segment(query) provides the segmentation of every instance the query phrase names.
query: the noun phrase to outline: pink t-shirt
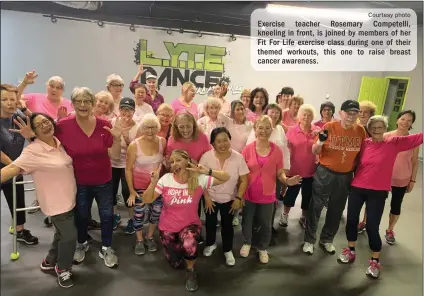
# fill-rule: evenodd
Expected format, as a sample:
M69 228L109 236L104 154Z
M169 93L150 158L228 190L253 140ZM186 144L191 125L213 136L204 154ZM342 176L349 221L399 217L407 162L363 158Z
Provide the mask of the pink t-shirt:
M190 112L195 118L197 120L199 116L198 112L198 108L196 104L193 102L192 101L189 107L188 107L182 104L179 98L177 98L171 103L171 107L173 108L175 114L177 114L185 111L186 110Z
M351 185L355 187L376 190L391 191L391 181L394 164L398 153L400 152L409 150L419 146L423 143L423 134L420 133L403 137L393 137L389 139L385 139L381 142L373 142L371 138L366 138L362 144L360 155L359 165L355 172Z
M169 137L166 151L166 155L171 155L172 151L178 149L185 150L189 154L190 158L198 162L203 154L208 151L212 148L207 137L204 133L199 133L197 140L187 142L183 140L175 141L173 137Z
M247 116L246 114L247 119L253 123L255 122L260 115L262 115L262 113L259 113L253 112L249 109L245 109L247 110Z
M222 170L230 175L230 179L226 182L220 185L215 186L208 190L210 196L212 200L218 203L226 203L234 199L237 193L237 187L239 176L247 175L249 172L247 165L242 155L235 150L231 150L231 154L229 158L226 159L222 167L221 166L220 162L216 156L215 150L210 150L204 154L200 160L200 164L205 166L214 170Z
M140 145L139 140L136 140L137 154L135 162L133 168L133 180L134 188L137 189L146 190L150 183L151 177L151 173L158 169L162 165L163 159L163 154L164 144L165 140L163 138L159 138L159 149L157 154L149 156L143 153Z
M18 167L26 174L31 174L34 183L36 195L41 209L44 214L48 216L54 216L68 212L75 207L76 195L76 183L74 174L74 170L71 157L66 152L60 141L56 138L57 147L53 147L37 139L24 148L22 154L12 163Z
M199 119L197 122L198 125L206 135L208 137L208 141L210 140L210 136L213 129L220 127L228 127L229 124L232 120L228 117L222 114L218 114L217 120L213 121L212 121L209 116L205 116Z
M67 109L68 114L74 110L71 101L62 97L61 103L55 104L48 100L46 94L38 93L30 93L24 95L25 100L27 108L32 112L42 113L46 114L50 116L55 120L57 119L57 114L59 107L65 106Z
M395 163L393 168L392 181L391 185L397 187L405 187L409 185L412 175L412 161L415 148L409 150L398 153L396 158ZM390 139L396 136L395 132L389 132L385 134L385 138Z
M288 141L288 145L290 152L290 169L287 175L291 177L292 176L298 175L305 178L312 177L315 172L318 160L316 155L312 152L312 147L315 142L316 136L313 132L321 129L313 125L312 125L309 133L305 133L301 130L299 125L295 125L297 126L290 127L287 132L286 135Z
M77 123L75 116L72 115L58 121L55 135L61 142L69 156L72 158L75 172L76 181L78 185L84 185L89 186L102 185L110 181L112 177L111 168L111 161L108 154L108 148L111 148L113 144L113 136L104 127L112 128L112 125L107 121L96 117L96 126L90 138L84 133Z
M242 149L245 147L250 133L253 127L253 124L249 121L246 120L244 124L237 124L232 121L229 122L228 129L231 135L231 148L235 150L240 153L241 153Z
M204 190L210 189L213 183L213 179L211 176L201 175L198 176L198 181L199 185L191 196L188 191L188 183L184 184L177 182L172 173L167 173L157 183L155 190L156 193L162 195L163 199L163 208L160 216L159 225L160 230L174 233L178 233L184 228L190 225L202 225L198 213L198 206Z
M323 128L326 123L329 123L327 122L323 122L322 120L318 120L320 121L317 121L314 123L313 124L321 129Z
M263 184L261 179L262 177L260 173L251 185L250 183L245 195L245 199L251 202L261 204L267 204L276 201L276 194L267 195L263 194ZM276 146L270 146L272 147L270 151L267 156L261 156L256 152L257 161L262 168L269 159L272 153ZM277 172L275 172L275 176L273 184L275 188L275 181L277 176Z
M284 110L282 114L282 122L286 127L290 127L295 126L299 123L298 122L297 118L294 118L290 115L289 110Z

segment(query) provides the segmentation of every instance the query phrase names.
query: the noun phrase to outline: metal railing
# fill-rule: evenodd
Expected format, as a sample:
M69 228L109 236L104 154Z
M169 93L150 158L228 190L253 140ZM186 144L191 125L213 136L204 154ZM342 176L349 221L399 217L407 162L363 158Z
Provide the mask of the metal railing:
M32 181L21 181L17 182L15 176L13 179L13 202L12 221L12 225L9 229L9 231L13 236L13 250L10 256L11 260L15 260L19 259L19 254L17 244L17 233L16 229L17 225L17 212L35 210L33 209L37 209L41 208L39 206L33 207L17 208L17 193L16 186L19 185L31 184L34 182ZM25 192L32 191L36 190L34 189L36 188L31 188L27 189L24 189Z

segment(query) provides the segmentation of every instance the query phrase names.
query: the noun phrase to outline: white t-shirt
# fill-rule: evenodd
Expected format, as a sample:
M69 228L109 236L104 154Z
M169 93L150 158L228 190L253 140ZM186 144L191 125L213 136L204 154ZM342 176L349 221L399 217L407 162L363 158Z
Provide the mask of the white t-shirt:
M141 122L145 114L150 113L154 114L153 108L148 104L144 102L143 105L137 105L135 109L135 114L134 112L133 120L138 124Z

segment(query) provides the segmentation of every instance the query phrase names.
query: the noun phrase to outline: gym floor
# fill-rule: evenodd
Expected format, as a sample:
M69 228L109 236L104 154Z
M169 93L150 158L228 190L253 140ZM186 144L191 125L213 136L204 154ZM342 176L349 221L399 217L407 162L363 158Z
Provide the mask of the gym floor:
M218 248L209 259L200 255L197 264L197 273L200 287L196 295L258 295L313 296L327 295L354 296L383 295L389 296L402 295L415 296L422 295L423 270L422 259L422 165L420 170L414 191L405 197L401 217L396 228L397 245L389 246L384 240L381 261L383 267L380 279L372 280L366 277L365 273L370 255L366 233L359 235L356 262L350 265L341 265L336 262L336 255L329 255L317 247L314 256L304 255L301 250L303 231L297 221L300 214L300 198L292 211L287 229L280 229L275 245L269 248L270 260L269 265L261 265L254 253L247 259L240 258L239 252L242 242L240 227L237 228L234 246L236 265L231 268L225 266L222 251ZM73 268L75 286L70 289L63 289L58 286L54 275L41 272L39 266L47 252L53 237L54 230L43 226L43 216L41 212L27 216L26 228L30 229L34 235L39 237L40 243L35 246L18 245L20 257L16 262L9 259L12 248L12 236L7 232L10 225L10 214L3 195L1 201L1 295L13 296L42 295L99 295L103 296L139 293L156 296L169 295L179 296L190 294L185 289L185 272L174 270L166 263L161 246L157 253L148 253L140 257L133 254L134 236L124 235L122 228L126 222L127 215L124 208L120 208L123 219L122 226L115 231L113 245L119 257L120 265L117 269L108 269L98 255L100 245L100 231L90 231L94 241L86 256L85 262ZM335 243L338 253L346 244L343 218ZM380 230L382 238L388 222L389 202L388 200ZM34 200L34 192L28 192L26 198L27 206ZM321 228L325 214L324 209L320 224ZM98 220L98 215L93 209L93 214Z

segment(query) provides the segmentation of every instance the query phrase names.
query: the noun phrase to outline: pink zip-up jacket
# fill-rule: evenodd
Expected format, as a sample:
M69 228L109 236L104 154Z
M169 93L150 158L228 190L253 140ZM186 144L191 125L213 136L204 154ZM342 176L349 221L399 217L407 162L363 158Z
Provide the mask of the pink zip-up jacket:
M256 150L256 141L255 141L248 145L242 150L242 154L247 164L250 171L248 175L249 184L253 184L253 183L260 174L264 192L262 193L265 195L270 195L275 194L276 188L276 184L277 172L281 169L283 169L283 153L280 147L271 142L270 143L272 152L268 160L262 168L257 161Z

